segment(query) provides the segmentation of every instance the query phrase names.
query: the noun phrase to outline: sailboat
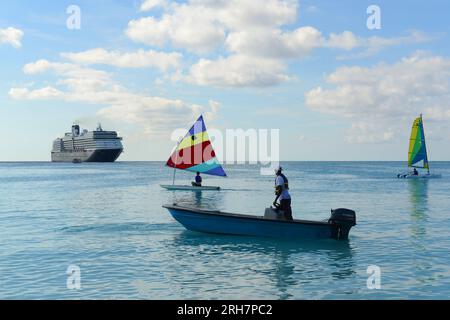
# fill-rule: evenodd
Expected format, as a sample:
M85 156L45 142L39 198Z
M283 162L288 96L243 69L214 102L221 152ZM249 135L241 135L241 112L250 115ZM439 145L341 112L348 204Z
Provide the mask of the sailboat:
M410 172L396 175L399 178L407 178L411 179L426 178L435 178L441 176L437 174L431 174L430 169L427 152L424 129L423 124L422 113L419 117L414 120L411 133L409 149L408 154L408 167L413 168L413 172ZM424 174L421 174L417 169L425 169L428 171Z
M206 126L202 116L200 116L182 140L179 142L171 156L168 160L166 166L173 168L173 180L172 185L161 185L161 187L170 190L188 190L197 191L220 190L220 187L216 186L175 185L176 170L181 170L208 175L227 177L226 173L217 159L207 132Z

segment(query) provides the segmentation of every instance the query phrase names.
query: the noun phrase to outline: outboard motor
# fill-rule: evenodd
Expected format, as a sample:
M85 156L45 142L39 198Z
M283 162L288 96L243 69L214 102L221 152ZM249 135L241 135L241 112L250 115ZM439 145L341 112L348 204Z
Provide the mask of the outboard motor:
M331 209L331 216L328 222L336 227L332 231L332 237L338 240L344 240L348 239L349 232L352 227L356 225L356 215L355 211L348 209L342 208L337 209Z

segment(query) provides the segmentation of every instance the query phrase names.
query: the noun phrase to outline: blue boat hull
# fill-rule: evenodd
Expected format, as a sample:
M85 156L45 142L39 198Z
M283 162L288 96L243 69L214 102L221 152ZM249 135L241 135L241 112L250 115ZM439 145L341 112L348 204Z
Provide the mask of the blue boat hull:
M207 233L236 235L266 237L293 239L327 239L332 238L342 240L347 239L350 228L342 233L339 226L326 222L320 222L297 220L292 221L265 219L264 217L223 213L216 211L211 211L175 206L164 206L179 223L189 230Z

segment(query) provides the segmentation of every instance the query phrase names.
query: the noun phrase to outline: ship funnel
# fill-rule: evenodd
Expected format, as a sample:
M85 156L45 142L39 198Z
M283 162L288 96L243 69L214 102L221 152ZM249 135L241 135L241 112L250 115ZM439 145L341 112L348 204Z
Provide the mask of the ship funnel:
M80 132L80 126L78 125L73 125L72 128L72 135L75 136L79 136Z

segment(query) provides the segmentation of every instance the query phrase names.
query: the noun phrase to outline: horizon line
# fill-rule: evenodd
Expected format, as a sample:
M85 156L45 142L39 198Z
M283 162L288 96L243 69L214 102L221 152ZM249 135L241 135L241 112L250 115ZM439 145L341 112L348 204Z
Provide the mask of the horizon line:
M278 163L289 162L346 162L407 162L407 160L282 160ZM0 160L0 163L57 163L50 160ZM166 162L166 160L123 160L119 161L115 161L114 163L137 162ZM247 162L228 163L224 162L223 165L262 165L258 163L251 164ZM450 160L434 160L429 162L431 163L436 162L450 162ZM100 163L98 162L89 162L92 163ZM60 162L63 163L69 163L67 162Z

